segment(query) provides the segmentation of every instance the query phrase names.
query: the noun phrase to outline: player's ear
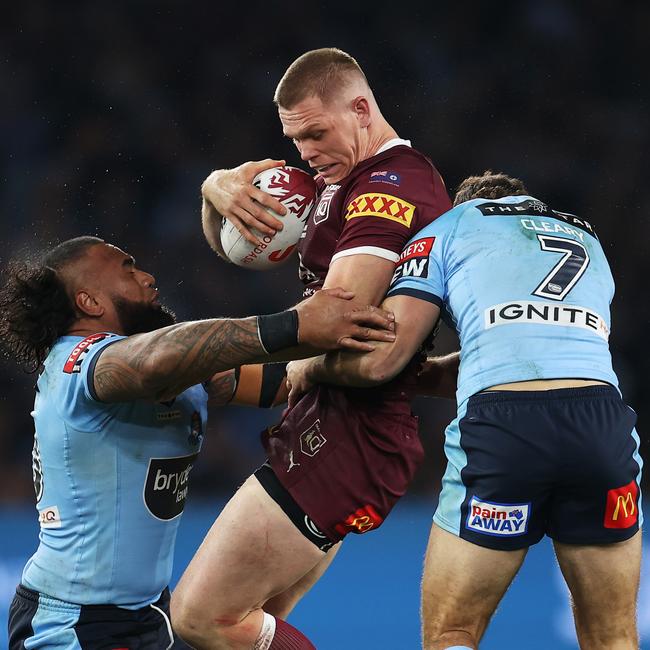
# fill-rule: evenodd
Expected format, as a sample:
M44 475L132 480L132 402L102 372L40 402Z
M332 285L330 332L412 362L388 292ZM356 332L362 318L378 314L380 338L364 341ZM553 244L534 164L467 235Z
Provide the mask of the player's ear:
M74 298L76 309L80 311L85 316L96 317L100 317L104 314L105 310L104 306L92 295L88 291L81 289L76 292Z
M362 129L368 127L371 121L370 112L370 106L367 98L363 96L357 96L352 102L352 109L358 120Z

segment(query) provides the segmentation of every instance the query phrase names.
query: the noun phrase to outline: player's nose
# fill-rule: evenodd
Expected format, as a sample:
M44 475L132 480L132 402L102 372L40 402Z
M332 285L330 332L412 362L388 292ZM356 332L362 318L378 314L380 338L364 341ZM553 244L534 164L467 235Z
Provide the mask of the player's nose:
M143 271L139 271L141 277L141 281L144 286L151 287L155 286L155 277L151 274L147 272Z
M307 162L314 158L317 153L313 147L308 145L302 144L299 148L299 152L302 160Z

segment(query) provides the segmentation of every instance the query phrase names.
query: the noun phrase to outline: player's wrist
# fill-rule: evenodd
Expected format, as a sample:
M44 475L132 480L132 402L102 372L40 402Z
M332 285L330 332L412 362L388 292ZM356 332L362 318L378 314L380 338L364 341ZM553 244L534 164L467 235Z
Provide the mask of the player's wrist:
M270 354L288 348L293 347L298 345L298 331L299 323L298 314L295 309L291 309L282 312L266 315L257 316L258 332L260 341L265 351Z

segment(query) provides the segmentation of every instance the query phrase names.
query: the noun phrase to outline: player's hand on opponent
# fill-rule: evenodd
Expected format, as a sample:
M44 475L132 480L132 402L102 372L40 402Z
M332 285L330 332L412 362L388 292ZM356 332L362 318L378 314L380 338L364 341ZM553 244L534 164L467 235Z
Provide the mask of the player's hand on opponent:
M338 288L319 290L312 296L295 306L299 318L298 339L299 343L307 344L319 350L329 350L343 348L364 352L372 351L376 348L370 341L392 342L395 338L394 329L394 315L382 309L368 305L361 305L352 301L354 293Z
M286 165L285 161L266 159L261 161L249 161L231 169L213 171L204 181L201 188L203 200L214 208L222 216L229 220L248 241L254 244L260 244L259 238L251 232L251 227L264 234L272 235L283 227L281 222L270 214L265 208L270 209L281 215L286 215L286 209L277 199L255 187L252 182L256 175L265 170Z
M309 375L309 369L312 364L313 359L305 359L288 362L286 369L286 383L289 390L288 399L288 408L293 408L301 396L310 390L315 385Z

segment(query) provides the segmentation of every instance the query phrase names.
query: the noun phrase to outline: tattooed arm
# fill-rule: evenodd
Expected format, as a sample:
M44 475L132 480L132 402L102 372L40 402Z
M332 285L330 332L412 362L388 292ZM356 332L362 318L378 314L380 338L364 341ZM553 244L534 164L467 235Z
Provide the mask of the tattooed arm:
M260 316L241 319L217 319L182 323L143 334L134 335L108 346L101 354L95 367L93 380L95 392L99 400L107 402L130 401L136 399L165 400L177 395L193 385L207 381L217 373L245 363L287 360L313 355L315 351L346 347L363 351L374 350L374 345L354 339L393 340L392 323L385 312L373 307L355 307L350 301L352 294L336 289L321 291L295 307L298 319L298 331L291 344L273 354L267 352L260 338Z
M204 384L209 397L209 406L221 406L229 404L262 408L271 408L287 402L288 394L288 387L286 381L286 363L247 364L247 365L215 374L209 381Z
M210 379L203 384L208 395L208 406L222 406L233 403L233 398L238 385L237 374L237 369L232 369L217 373Z

